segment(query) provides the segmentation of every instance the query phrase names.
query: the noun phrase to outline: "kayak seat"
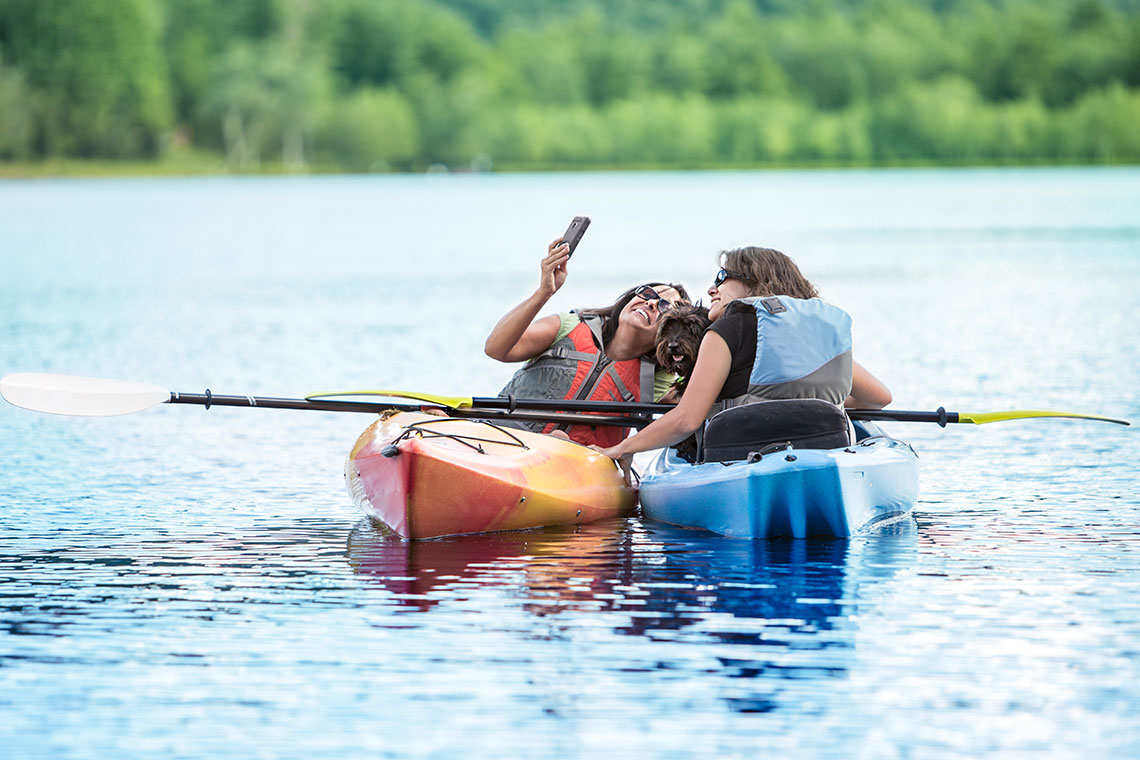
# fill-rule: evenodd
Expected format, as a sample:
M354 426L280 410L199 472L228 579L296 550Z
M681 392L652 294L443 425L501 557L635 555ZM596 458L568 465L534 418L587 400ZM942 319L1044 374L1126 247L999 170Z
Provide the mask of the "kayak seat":
M818 399L790 399L757 402L730 408L716 414L707 423L704 430L700 459L704 462L718 462L746 460L750 454L789 446L800 449L824 449L841 448L852 444L850 421L840 406Z

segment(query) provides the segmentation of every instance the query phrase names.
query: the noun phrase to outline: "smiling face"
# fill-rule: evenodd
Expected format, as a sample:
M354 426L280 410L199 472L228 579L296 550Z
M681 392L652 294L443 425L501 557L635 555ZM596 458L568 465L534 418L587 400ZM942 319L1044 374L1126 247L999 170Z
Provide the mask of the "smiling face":
M640 296L634 296L622 310L619 316L619 325L631 330L639 336L647 336L647 345L652 345L655 340L658 320L662 306L659 299ZM654 285L653 289L661 299L674 303L682 301L682 295L675 289L665 285Z
M709 319L714 321L720 318L729 302L736 299L749 297L753 295L751 287L743 281L733 278L725 279L719 286L714 284L706 291L710 297L709 312Z

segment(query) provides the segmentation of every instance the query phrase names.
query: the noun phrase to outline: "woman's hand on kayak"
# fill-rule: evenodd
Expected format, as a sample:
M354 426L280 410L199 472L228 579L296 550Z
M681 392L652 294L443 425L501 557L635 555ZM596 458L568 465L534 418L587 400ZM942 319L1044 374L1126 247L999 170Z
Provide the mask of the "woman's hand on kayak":
M619 446L607 448L602 448L596 445L591 445L590 448L615 460L615 461L622 471L627 486L633 486L632 475L633 454L621 454Z
M548 245L547 254L541 262L541 276L539 292L548 298L558 291L566 281L567 275L566 265L570 257L568 245L560 238L553 241Z
M603 448L596 445L591 445L591 448L600 453L613 459L626 470L632 462L633 454L624 454L621 450L621 444L613 447Z

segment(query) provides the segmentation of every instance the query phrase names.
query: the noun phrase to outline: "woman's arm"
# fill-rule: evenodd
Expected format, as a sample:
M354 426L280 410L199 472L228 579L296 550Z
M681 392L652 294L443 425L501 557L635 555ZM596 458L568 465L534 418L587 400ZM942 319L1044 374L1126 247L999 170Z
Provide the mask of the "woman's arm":
M677 406L639 432L615 446L601 452L617 460L631 454L671 445L681 441L700 427L717 399L729 374L732 358L731 351L721 336L714 332L707 332L702 340L693 373Z
M857 362L853 362L852 390L843 405L847 408L879 409L891 404L892 396L888 387Z
M560 240L554 240L548 247L547 256L541 261L541 279L538 287L532 295L508 312L494 327L485 342L485 352L489 357L505 362L516 362L534 358L549 347L557 335L561 322L557 315L551 315L535 321L538 313L566 280L566 263L569 257L568 246Z

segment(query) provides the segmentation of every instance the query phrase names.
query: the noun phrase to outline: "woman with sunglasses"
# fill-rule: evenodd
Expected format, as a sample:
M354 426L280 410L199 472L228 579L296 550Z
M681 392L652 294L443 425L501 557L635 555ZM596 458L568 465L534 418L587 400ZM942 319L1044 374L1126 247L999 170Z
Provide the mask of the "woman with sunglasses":
M631 454L676 444L697 430L712 415L731 406L772 399L817 398L848 406L880 408L890 403L892 397L887 387L851 358L850 317L842 310L819 299L818 291L787 255L773 249L749 247L722 252L719 256L721 268L708 292L711 325L701 344L693 373L677 406L634 436L602 451L619 461Z
M485 354L502 362L527 361L499 395L523 398L608 400L622 402L654 401L661 398L675 378L657 366L654 354L658 316L676 302L690 302L687 292L679 284L651 283L628 289L609 306L538 317L539 312L566 281L569 247L560 239L551 243L541 264L541 281L533 294L509 312L495 326L485 342ZM621 427L576 425L565 426L515 421L513 425L553 434L561 429L571 440L588 445L613 446L629 432Z

